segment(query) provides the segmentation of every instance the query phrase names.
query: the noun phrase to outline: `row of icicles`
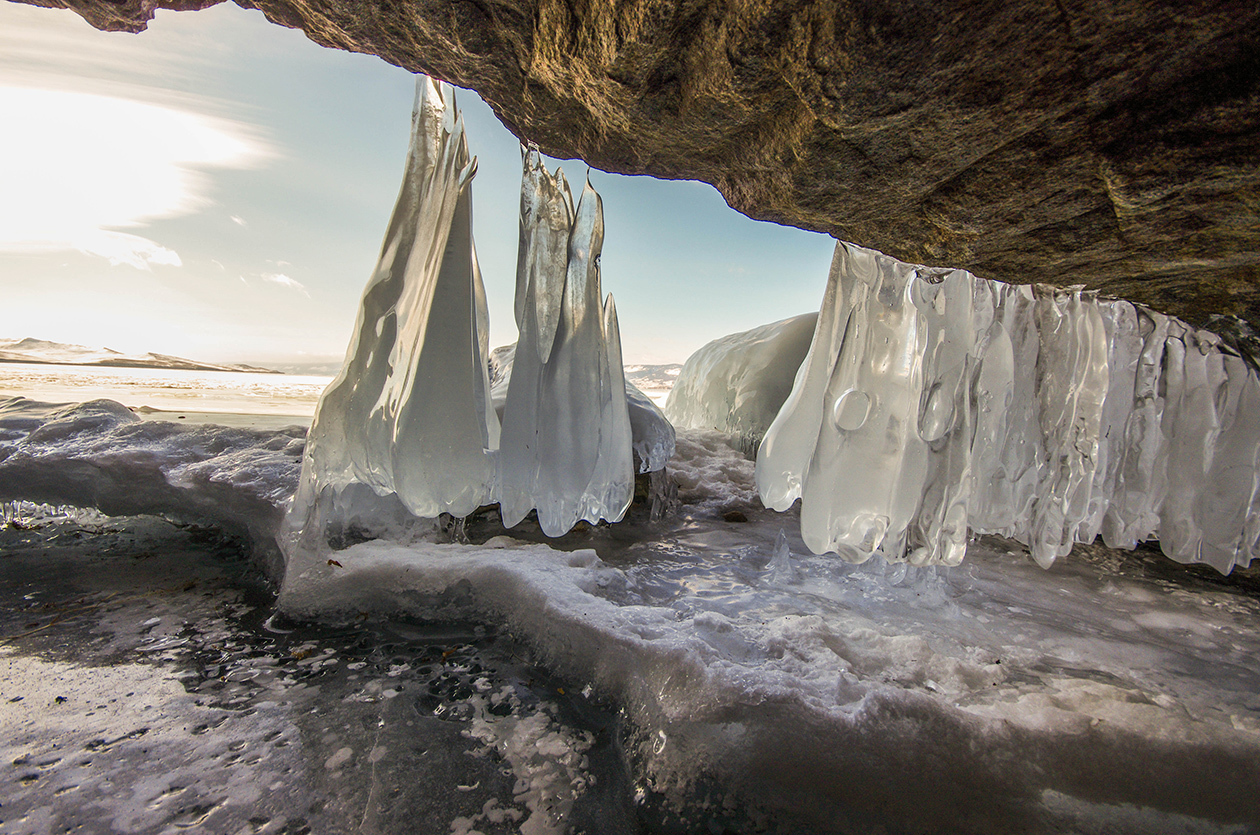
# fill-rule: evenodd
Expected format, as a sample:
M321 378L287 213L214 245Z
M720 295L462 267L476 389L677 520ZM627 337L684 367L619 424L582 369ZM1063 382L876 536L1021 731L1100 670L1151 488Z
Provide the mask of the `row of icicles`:
M781 511L800 498L802 535L809 548L860 562L875 553L920 564L957 564L964 556L969 533L995 533L1023 541L1042 567L1101 534L1108 547L1132 549L1138 542L1157 538L1165 555L1182 562L1204 562L1225 573L1260 556L1260 381L1251 365L1216 336L1140 306L1073 289L1008 285L975 277L964 270L940 271L906 264L873 251L842 243L838 246L811 347L789 396L761 443L757 461L758 490L767 505Z
M588 181L576 205L561 171L549 175L536 148L525 153L516 308L520 335L501 424L492 403L488 373L488 310L472 237L471 182L476 168L450 88L421 75L418 80L407 169L379 262L364 292L356 332L341 373L321 398L310 434L290 524L299 530L356 520L367 528L395 508L417 517L466 516L481 506L498 501L506 525L513 526L536 508L543 532L558 537L579 521L620 520L632 501L634 481L631 434L615 304L601 294L600 267L604 215L600 198Z
M802 537L811 550L859 562L876 553L922 565L959 563L971 532L997 533L1023 540L1042 566L1101 533L1113 548L1156 537L1170 557L1212 564L1224 573L1260 554L1260 385L1250 367L1209 334L1127 302L1104 302L1081 291L999 284L959 271L930 270L840 243L808 356L757 455L757 486L765 505L783 511L800 499ZM406 174L376 270L364 293L356 333L342 372L321 399L309 438L291 525L307 533L400 511L415 517L463 516L496 501L509 528L534 509L545 534L562 535L579 520L620 520L633 494L632 442L615 305L601 294L602 204L588 181L576 206L562 172L548 173L536 148L524 154L515 314L519 335L501 423L491 403L488 373L488 311L472 238L470 183L476 168L449 88L420 76Z

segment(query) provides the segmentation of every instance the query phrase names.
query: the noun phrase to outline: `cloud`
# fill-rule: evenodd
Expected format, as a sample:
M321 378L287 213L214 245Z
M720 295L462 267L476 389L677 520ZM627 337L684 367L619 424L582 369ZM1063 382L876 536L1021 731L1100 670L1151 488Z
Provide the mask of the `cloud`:
M75 242L76 248L85 254L99 256L109 261L113 266L126 265L139 269L148 269L150 265L182 266L182 261L177 253L145 238L124 233L96 230L96 234L87 234Z
M274 283L287 288L296 290L309 297L309 293L304 285L288 276L279 273L261 275L262 279L267 282Z
M154 220L191 214L208 205L211 180L206 169L253 167L270 154L270 148L245 125L164 105L88 93L0 85L0 113L5 113L6 129L0 132L0 181L6 184L0 195L0 253L78 251L107 259L112 264L147 269L153 265L180 265L178 253L146 237L122 231L143 227Z
M235 215L231 215L230 220L236 224L243 227L247 225L247 223L242 217Z

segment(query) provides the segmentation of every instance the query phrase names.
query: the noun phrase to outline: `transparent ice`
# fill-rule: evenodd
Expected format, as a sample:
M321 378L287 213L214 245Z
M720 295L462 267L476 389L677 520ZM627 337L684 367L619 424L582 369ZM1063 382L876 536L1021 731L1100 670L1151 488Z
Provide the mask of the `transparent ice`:
M529 148L524 154L516 309L520 334L507 391L499 464L499 501L505 526L515 526L534 508L544 533L555 537L569 531L578 520L621 520L633 497L632 439L615 306L611 297L602 300L599 262L603 239L602 199L587 182L575 209L563 173L548 174L537 149Z
M627 379L625 383L625 392L631 428L634 455L637 462L637 473L661 472L675 452L676 430L655 402ZM495 409L501 420L505 409L510 378L515 362L516 344L493 349L490 359L491 395Z
M471 233L471 182L476 169L450 87L419 75L409 153L403 183L376 268L364 292L355 335L340 375L322 396L308 440L302 478L292 511L294 527L319 536L329 516L344 518L358 507L401 509L416 517L433 518L444 512L462 517L491 500L500 425L490 403L487 366L488 312Z
M934 270L903 263L873 251L840 243L809 353L797 372L794 388L764 438L757 460L757 486L766 505L782 511L800 498L802 537L814 553L835 552L856 563L876 554L917 564L958 564L965 554L968 532L1002 534L1028 544L1035 560L1044 567L1100 534L1109 546L1132 548L1139 540L1158 539L1165 554L1181 562L1204 562L1225 573L1260 554L1257 480L1260 437L1260 380L1251 366L1210 333L1125 301L1104 301L1080 289L1004 285L957 270Z

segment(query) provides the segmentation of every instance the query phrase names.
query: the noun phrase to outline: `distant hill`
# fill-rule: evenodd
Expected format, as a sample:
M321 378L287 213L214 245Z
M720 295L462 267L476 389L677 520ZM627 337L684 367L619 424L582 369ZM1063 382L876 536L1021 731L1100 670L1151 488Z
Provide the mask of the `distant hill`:
M173 356L154 353L131 355L105 348L95 348L28 338L18 339L0 339L0 362L73 365L80 366L144 368L263 373L282 373L266 368L246 365L206 363Z

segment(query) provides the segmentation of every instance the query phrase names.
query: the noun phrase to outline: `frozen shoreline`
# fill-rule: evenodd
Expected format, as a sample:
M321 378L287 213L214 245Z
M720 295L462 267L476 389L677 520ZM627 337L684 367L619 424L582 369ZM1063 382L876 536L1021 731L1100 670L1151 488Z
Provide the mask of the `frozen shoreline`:
M357 543L290 572L280 595L281 610L330 623L377 615L466 622L472 619L512 631L569 683L618 704L637 730L628 755L645 787L683 802L702 783L761 800L816 831L913 830L1147 831L1182 823L1192 831L1232 832L1260 822L1260 802L1238 788L1260 764L1260 639L1254 628L1260 609L1253 570L1219 580L1150 555L1069 557L1045 572L1016 545L982 538L961 567L929 570L873 561L860 567L806 553L793 516L763 509L755 495L752 463L718 432L682 432L670 470L679 485L679 512L655 524L640 510L620 525L589 527L548 542L530 521L505 533L492 512L468 520L468 545L452 544L442 530L414 528L408 541ZM200 465L201 480L173 479L186 491L241 489L281 507L296 471L296 448L274 451L277 467L259 469L253 446ZM187 439L253 438L263 450L279 433L147 424L119 416L115 431L141 442L150 479L192 464L164 454L163 442L187 451ZM81 471L69 447L93 450L83 409L61 448L62 466ZM776 558L774 541L785 529L790 557ZM115 442L105 443L118 462L130 460Z

